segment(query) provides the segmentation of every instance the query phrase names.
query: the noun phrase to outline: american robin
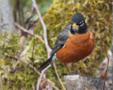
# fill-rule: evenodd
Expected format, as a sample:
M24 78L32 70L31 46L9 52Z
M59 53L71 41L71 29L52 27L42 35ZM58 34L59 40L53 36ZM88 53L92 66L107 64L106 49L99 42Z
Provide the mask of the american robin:
M72 23L67 26L64 30L60 32L55 44L54 48L53 48L50 56L47 61L42 64L39 69L39 71L41 71L46 67L53 61L53 58L56 54L56 58L61 61L61 62L66 64L67 63L73 63L79 61L79 60L84 58L89 55L92 51L94 47L93 33L92 35L92 33L87 31L87 24L85 23L85 19L81 13L76 13L72 18Z

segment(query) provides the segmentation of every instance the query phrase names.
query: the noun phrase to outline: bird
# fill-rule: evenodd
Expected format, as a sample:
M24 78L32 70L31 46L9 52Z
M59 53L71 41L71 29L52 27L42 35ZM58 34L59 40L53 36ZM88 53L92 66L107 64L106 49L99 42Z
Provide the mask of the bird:
M60 61L65 64L72 63L74 63L86 57L93 51L94 45L94 41L93 34L92 32L88 32L87 27L87 25L85 21L85 17L80 13L75 13L77 14L74 14L72 18L71 23L64 28L64 30L62 30L59 34L55 43L54 48L53 48L49 58L40 66L38 70L40 71L40 72L50 64L54 60L54 56L56 56L56 58Z

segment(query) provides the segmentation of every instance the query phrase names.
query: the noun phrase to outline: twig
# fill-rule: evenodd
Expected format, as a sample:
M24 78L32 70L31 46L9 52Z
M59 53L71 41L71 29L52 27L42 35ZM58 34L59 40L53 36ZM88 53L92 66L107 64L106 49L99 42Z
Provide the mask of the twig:
M38 80L37 86L37 90L39 90L39 86L44 74L47 70L47 69L51 67L51 65L49 65L41 72L40 77Z
M22 58L24 55L25 57L25 55L30 48L32 43L32 40L29 44L22 52L19 56L19 58Z
M62 90L66 90L66 89L62 81L59 76L58 72L57 71L56 64L53 62L54 69L59 82L60 82L61 86L62 86Z
M43 28L44 34L43 35L45 43L45 45L48 55L48 59L50 55L50 53L52 50L49 45L48 43L47 32L47 28L40 13L38 5L37 5L35 0L32 0L32 3L33 7L36 11L38 15ZM46 69L45 69L42 71L37 84L37 90L39 89L39 87L42 77L44 74L44 72L51 66L47 66ZM66 90L57 72L57 70L55 66L54 64L54 66L55 72L58 79L63 89L64 90Z
M107 54L107 59L108 59L106 68L106 72L108 72L109 62L109 56Z
M29 67L33 69L38 75L42 75L41 74L32 64L29 64ZM55 90L59 90L58 87L55 86L54 82L50 81L52 80L47 79L48 81L52 86ZM51 66L49 66L45 69L47 69ZM38 90L38 89L37 88L37 90Z
M51 51L51 49L48 43L47 34L47 28L40 13L38 5L37 5L35 0L32 0L32 3L33 7L36 11L38 15L43 28L44 34L43 35L45 43L46 51L47 49L48 56L48 58Z
M31 58L33 59L34 58L34 54L35 46L35 39L33 39L33 43L32 52Z
M44 41L41 36L35 35L34 34L30 32L26 29L17 23L15 23L15 26L20 29L20 30L25 32L32 36L33 36L37 38L42 42L44 43Z
M27 63L27 62L25 62L25 60L22 59L26 54L30 48L32 43L32 41L29 42L29 44L26 46L26 48L20 53L19 56L17 56L17 61L16 64L14 65L14 69L19 64L19 61L22 61L22 62ZM23 60L23 61L22 60Z
M35 10L36 10L37 14L39 17L39 19L42 25L44 34L43 34L45 45L47 51L48 57L49 58L51 52L51 48L49 46L47 36L47 28L40 13L38 5L37 5L35 0L32 0L32 5ZM36 90L39 90L39 88L43 75L44 77L44 72L52 65L50 65L47 67L42 71L38 80L37 86Z

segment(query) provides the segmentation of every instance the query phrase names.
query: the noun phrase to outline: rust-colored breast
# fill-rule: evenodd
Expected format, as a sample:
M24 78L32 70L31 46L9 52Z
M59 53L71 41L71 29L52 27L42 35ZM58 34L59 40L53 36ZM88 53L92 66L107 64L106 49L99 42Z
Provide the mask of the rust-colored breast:
M89 55L92 51L94 47L94 43L93 34L90 32L88 32L84 34L78 34L70 36L69 38L66 42L64 47L57 52L56 55L59 60L64 63L68 63L75 62L79 61L79 60L84 58Z

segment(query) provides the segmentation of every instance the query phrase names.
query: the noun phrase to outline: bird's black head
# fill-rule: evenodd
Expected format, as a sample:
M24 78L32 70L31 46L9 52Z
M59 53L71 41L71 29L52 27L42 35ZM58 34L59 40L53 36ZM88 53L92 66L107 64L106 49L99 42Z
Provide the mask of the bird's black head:
M78 33L82 34L83 33L87 32L87 25L86 25L84 16L80 13L76 13L72 18L72 28L78 30Z

